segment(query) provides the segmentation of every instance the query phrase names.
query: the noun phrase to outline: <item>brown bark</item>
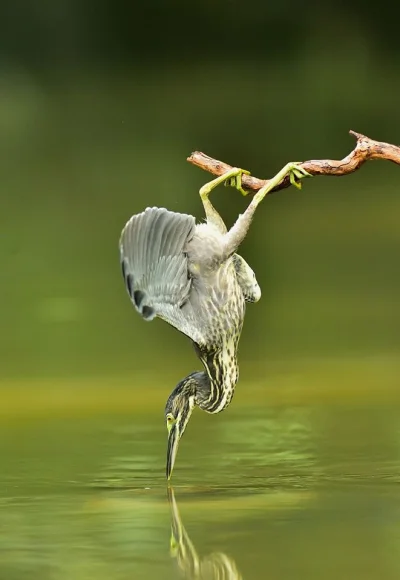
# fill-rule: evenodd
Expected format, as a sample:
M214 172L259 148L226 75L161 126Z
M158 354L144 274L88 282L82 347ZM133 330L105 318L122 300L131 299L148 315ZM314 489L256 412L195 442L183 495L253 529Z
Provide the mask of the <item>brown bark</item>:
M388 160L400 165L400 147L392 144L376 141L354 131L349 132L357 139L356 147L342 160L332 160L328 159L318 160L309 160L297 164L302 167L309 173L314 176L320 175L335 176L343 176L354 172L360 168L366 161L380 159ZM218 177L233 168L232 166L224 162L216 160L201 152L197 151L191 154L187 161ZM268 183L269 180L260 179L249 175L242 175L242 187L246 190L255 192ZM286 188L290 186L289 176L287 176L270 193Z

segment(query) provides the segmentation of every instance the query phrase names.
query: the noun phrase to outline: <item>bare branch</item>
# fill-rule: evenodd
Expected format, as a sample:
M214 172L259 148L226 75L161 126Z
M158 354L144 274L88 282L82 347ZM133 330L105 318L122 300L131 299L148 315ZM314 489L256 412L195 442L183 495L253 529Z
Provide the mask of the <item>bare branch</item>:
M350 134L357 138L357 142L355 147L343 160L313 160L305 161L298 164L312 175L342 176L355 172L368 160L385 159L400 165L400 147L395 145L376 141L354 131L350 131ZM196 151L191 154L187 161L216 176L219 176L232 169L231 165L212 158L202 152ZM242 187L247 190L256 192L270 181L261 179L248 175L242 175ZM287 176L270 193L286 188L290 186L289 176Z

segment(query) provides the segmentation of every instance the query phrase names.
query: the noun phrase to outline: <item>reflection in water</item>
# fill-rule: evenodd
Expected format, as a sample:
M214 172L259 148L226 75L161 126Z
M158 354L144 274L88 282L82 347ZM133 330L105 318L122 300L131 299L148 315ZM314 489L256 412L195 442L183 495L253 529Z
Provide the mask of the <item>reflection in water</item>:
M157 415L135 416L106 415L34 421L0 422L0 580L170 580L171 576L188 580L251 580L263 580L268 577L284 580L398 580L400 567L400 492L399 436L400 414L398 403L365 404L322 405L314 408L273 409L267 414L254 407L244 407L234 429L226 429L228 439L215 437L205 428L203 437L194 437L191 452L197 456L192 471L182 476L182 504L186 490L187 530L194 535L190 539L181 521L172 490L166 503L164 474L157 465L165 450L158 442ZM172 530L171 557L166 546L170 517ZM261 414L266 414L266 428L261 424ZM209 449L216 461L210 466ZM228 533L229 545L221 538ZM234 554L235 562L224 552ZM231 460L235 449L236 463ZM223 462L217 467L217 457Z
M171 530L170 549L171 557L175 558L179 569L183 577L188 580L242 580L242 576L239 572L233 559L221 552L215 552L201 559L200 559L194 546L189 537L181 520L173 490L170 486L168 489L168 497L170 506L171 522Z

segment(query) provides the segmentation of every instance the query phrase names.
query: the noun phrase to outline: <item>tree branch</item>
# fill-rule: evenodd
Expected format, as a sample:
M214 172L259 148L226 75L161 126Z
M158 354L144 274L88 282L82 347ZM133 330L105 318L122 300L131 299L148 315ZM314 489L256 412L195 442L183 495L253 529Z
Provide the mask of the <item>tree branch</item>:
M400 165L400 147L395 145L376 141L354 131L348 132L358 140L355 147L343 160L310 160L299 163L299 165L312 175L342 176L355 172L368 160L383 159L388 160ZM191 154L187 159L187 161L216 176L219 176L232 169L232 166L212 158L202 152L196 151ZM242 175L242 187L246 190L256 192L270 181L257 178L250 175ZM270 193L286 188L290 186L289 176L286 176Z

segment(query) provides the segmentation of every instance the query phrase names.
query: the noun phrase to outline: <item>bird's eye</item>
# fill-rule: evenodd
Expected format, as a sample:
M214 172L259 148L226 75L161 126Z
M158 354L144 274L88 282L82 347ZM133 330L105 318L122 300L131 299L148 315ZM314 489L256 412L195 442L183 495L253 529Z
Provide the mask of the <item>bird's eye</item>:
M170 430L175 423L176 421L175 417L171 414L168 414L166 418L168 432Z

